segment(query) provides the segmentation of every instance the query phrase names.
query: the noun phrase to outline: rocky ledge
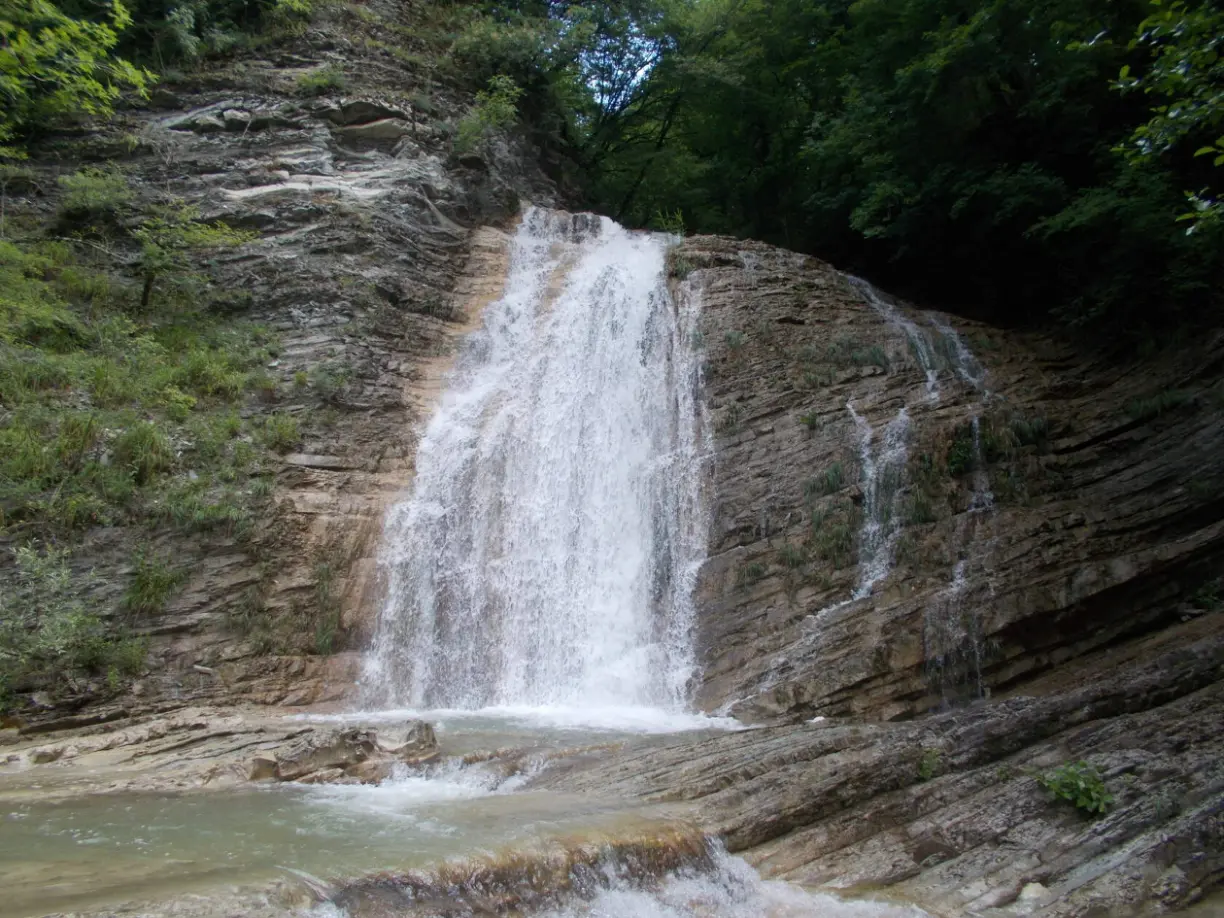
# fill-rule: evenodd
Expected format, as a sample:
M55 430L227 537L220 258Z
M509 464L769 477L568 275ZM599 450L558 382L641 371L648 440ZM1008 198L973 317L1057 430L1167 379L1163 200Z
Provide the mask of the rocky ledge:
M269 714L266 710L196 708L65 731L49 736L12 729L0 731L0 799L11 803L65 799L100 793L135 792L181 792L223 789L253 781L294 781L303 783L370 784L387 779L396 767L424 768L442 757L432 725L418 719L394 726L347 723L340 725Z

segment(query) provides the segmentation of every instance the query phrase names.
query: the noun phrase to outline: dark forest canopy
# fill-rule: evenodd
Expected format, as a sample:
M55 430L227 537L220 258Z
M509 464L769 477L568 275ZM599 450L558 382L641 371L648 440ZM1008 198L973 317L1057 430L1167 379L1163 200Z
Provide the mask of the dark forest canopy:
M820 256L925 303L1003 322L1058 321L1090 331L1144 341L1152 330L1214 320L1224 284L1224 8L1219 0L636 0L569 3L556 0L415 1L450 76L514 112L576 201L636 226L665 226L754 237ZM240 45L248 32L308 16L319 0L161 0L0 0L0 144L19 145L23 132L58 111L103 113L121 91L142 90L152 76L120 58L157 70Z
M546 74L553 99L586 95L560 133L581 170L589 204L633 225L659 225L680 215L688 231L748 235L814 254L927 302L1008 323L1056 319L1142 338L1147 328L1209 317L1220 302L1222 274L1221 156L1224 152L1224 14L1216 3L1153 3L1141 0L639 0L628 3L504 3L486 6L486 23L497 23L509 43L529 35L569 36L546 47L539 70L512 75L528 82Z

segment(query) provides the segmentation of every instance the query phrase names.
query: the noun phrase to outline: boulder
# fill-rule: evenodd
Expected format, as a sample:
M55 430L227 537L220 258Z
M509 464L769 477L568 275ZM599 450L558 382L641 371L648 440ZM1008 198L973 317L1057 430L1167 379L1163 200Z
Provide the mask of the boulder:
M256 755L250 762L248 770L248 780L255 781L275 778L278 762L274 755L267 754Z
M340 126L347 126L391 119L404 119L406 115L403 111L367 100L355 100L346 102L328 110L324 114L327 119Z
M401 730L395 731L385 738L379 745L380 750L392 756L399 761L411 765L422 764L436 758L439 752L437 739L434 730L430 724L421 720L414 720L408 722Z
M375 732L358 728L346 728L312 733L296 740L283 752L277 755L275 777L281 781L293 781L326 769L343 769L363 762L373 754L377 748Z
M350 125L340 128L339 132L345 140L367 142L394 141L406 135L409 131L408 125L401 120L389 118L366 123Z

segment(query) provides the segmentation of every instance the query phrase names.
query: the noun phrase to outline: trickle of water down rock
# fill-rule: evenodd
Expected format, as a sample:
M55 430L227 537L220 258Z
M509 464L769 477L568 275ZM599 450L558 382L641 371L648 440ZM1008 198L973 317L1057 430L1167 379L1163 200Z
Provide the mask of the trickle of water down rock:
M573 705L683 707L692 667L692 584L705 553L706 531L699 491L704 457L697 393L698 363L690 345L697 306L673 303L664 281L665 238L626 231L606 218L529 209L517 231L504 296L486 309L483 328L466 340L448 388L420 442L413 493L388 516L383 564L389 590L362 683L367 702L381 706L457 707Z

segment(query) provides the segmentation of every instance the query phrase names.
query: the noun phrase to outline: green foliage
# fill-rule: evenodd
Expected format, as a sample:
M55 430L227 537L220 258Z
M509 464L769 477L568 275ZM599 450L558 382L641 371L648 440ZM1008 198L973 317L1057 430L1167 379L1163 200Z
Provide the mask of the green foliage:
M744 334L737 330L726 331L724 338L724 342L728 350L735 352L740 351L744 346L746 342L746 338Z
M928 781L938 775L942 769L943 759L942 750L935 748L927 748L922 751L917 770L919 781Z
M147 648L144 642L130 637L92 612L87 597L93 583L91 575L74 574L69 565L67 550L24 545L14 549L15 572L0 597L0 704L14 691L42 687L56 691L77 689L77 679L114 670L117 675L137 675L142 669Z
M1190 403L1192 399L1189 393L1181 390L1171 389L1157 392L1151 395L1133 400L1129 402L1126 409L1129 417L1135 422L1146 422Z
M787 543L778 551L778 558L783 567L793 570L803 567L808 561L807 554L803 547Z
M256 383L258 367L268 359L268 332L244 322L181 310L140 324L116 309L138 310L132 288L119 285L113 297L114 278L103 263L88 262L70 246L59 243L20 246L0 240L0 494L0 527L64 536L92 525L164 520L207 527L248 525L249 517L239 490L226 499L227 490L257 469L254 446L238 437L243 422L228 408ZM184 484L174 472L196 477Z
M346 388L353 375L353 367L345 361L327 361L314 367L309 375L309 384L314 393L325 402L335 403Z
M828 495L840 490L844 486L845 480L842 463L839 461L830 466L817 480L820 495Z
M972 425L967 422L955 427L952 441L948 448L946 464L949 474L955 477L960 477L974 470L975 461L974 438Z
M1193 156L1206 158L1217 171L1224 163L1224 109L1224 55L1221 51L1221 37L1224 33L1224 10L1211 2L1191 4L1179 1L1168 3L1153 2L1154 11L1137 27L1131 49L1142 48L1151 54L1151 62L1144 73L1133 73L1130 65L1123 66L1115 86L1124 92L1141 91L1152 99L1151 117L1135 128L1128 142L1118 147L1132 160L1164 157L1183 148L1195 148ZM1224 205L1211 185L1186 194L1193 208L1181 218L1199 225L1224 219ZM1218 189L1219 173L1210 175L1203 169L1203 177Z
M265 443L273 450L283 453L295 448L300 442L301 438L300 426L296 418L290 415L279 413L275 413L265 419L262 434Z
M1214 579L1203 584L1190 598L1191 604L1196 608L1211 612L1218 611L1224 604L1224 592L1220 579Z
M300 94L308 96L318 96L334 93L344 92L349 86L342 68L336 65L325 65L300 75L295 86Z
M341 612L339 600L335 595L334 568L329 562L319 562L314 565L315 595L315 607L312 611L313 626L313 647L315 654L328 655L340 649L337 642L341 632Z
M739 578L739 583L743 586L755 584L765 577L767 572L765 565L759 562L751 562L740 569Z
M1102 815L1115 800L1108 791L1102 777L1096 768L1082 761L1069 763L1038 776L1037 781L1045 789L1053 794L1055 799L1065 800L1089 815Z
M809 543L816 557L837 569L848 567L854 562L855 535L857 527L857 512L852 505L843 503L830 507L813 509L811 518Z
M656 223L655 215L682 209L689 231L734 233L817 254L915 298L1009 324L1056 317L1077 329L1107 327L1132 346L1148 338L1147 326L1172 325L1216 314L1224 291L1224 221L1215 220L1221 148L1219 22L1218 3L1054 0L1036 6L1023 0L873 0L830 4L796 0L712 0L698 4L624 4L614 13L596 12L600 26L585 39L598 48L605 21L617 35L629 35L652 64L624 84L611 104L566 126L598 208L639 226ZM544 39L523 55L556 74ZM1139 92L1117 93L1110 85L1124 64ZM1184 189L1194 190L1195 233L1186 235ZM888 367L879 353L863 353L858 364Z
M151 422L140 421L134 424L118 435L113 444L114 460L121 465L130 468L137 484L146 484L159 474L172 469L175 459L174 450L164 432Z
M100 18L73 18L50 0L0 0L0 98L5 99L0 111L0 146L30 131L82 116L108 116L123 91L130 90L143 95L152 75L113 55L120 34L133 23L127 7L119 0L102 5Z
M674 249L670 249L666 257L667 276L680 280L684 280L691 274L695 267L691 259Z
M668 234L683 237L686 233L684 216L682 211L678 208L673 211L666 213L660 210L656 210L651 222L652 227L657 230Z
M160 613L166 602L174 593L185 577L184 572L173 568L165 558L144 550L137 555L135 570L124 597L123 605L128 612L139 617Z
M819 426L819 414L813 410L802 414L798 416L799 422L810 432L815 432Z
M463 153L473 150L495 133L511 127L517 119L517 104L523 92L510 77L502 74L490 77L486 88L476 94L474 106L460 119L456 141L456 149Z
M95 219L106 216L114 216L116 212L123 210L132 202L133 194L125 176L114 165L106 168L85 168L71 175L62 176L57 180L64 192L60 200L60 213L67 218L84 218Z
M200 221L197 208L177 202L154 210L131 234L140 247L139 266L144 279L139 307L146 310L151 306L155 285L159 279L167 278L174 289L182 291L201 284L203 278L193 270L194 261L205 253L240 245L256 237L253 233L236 230L221 222L209 224Z
M921 525L933 522L938 518L935 510L935 506L930 494L926 490L915 489L908 495L904 507L904 521L906 525Z

